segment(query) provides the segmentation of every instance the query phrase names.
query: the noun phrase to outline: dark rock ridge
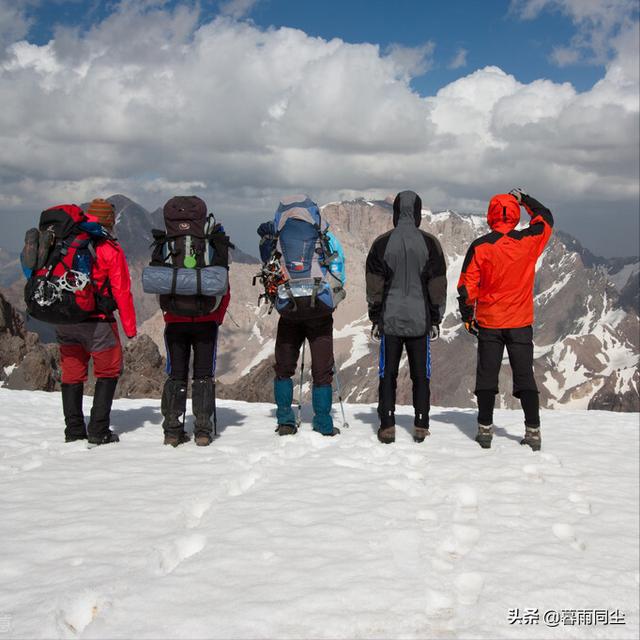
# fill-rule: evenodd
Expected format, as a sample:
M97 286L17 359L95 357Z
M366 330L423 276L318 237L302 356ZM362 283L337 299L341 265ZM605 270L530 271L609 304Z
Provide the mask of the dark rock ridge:
M0 379L8 389L54 391L59 389L61 376L58 348L56 344L42 344L36 333L26 331L22 317L8 302L0 291ZM160 354L157 346L149 336L142 335L124 344L124 370L117 388L116 397L139 398L160 397L165 378L165 360ZM95 382L92 375L85 386L85 394L90 396L93 392Z

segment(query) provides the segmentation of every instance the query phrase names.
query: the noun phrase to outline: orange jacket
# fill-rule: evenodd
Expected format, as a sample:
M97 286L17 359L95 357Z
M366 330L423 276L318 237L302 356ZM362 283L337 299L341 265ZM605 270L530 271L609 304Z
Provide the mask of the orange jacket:
M514 196L506 194L493 196L488 207L487 220L492 232L473 241L466 255L458 284L459 304L463 321L468 322L474 318L482 328L520 328L533 324L533 291L536 263L552 233L553 217L550 211L535 199L526 195L522 195L522 204L531 217L530 225L522 230L514 230L520 219L520 205Z

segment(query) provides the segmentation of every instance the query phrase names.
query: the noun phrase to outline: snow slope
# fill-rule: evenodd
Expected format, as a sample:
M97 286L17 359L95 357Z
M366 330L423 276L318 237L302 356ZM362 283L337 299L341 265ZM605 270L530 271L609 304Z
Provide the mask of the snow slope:
M411 441L409 410L400 410L397 444L383 447L375 438L375 415L372 406L347 406L351 428L332 440L310 432L309 421L296 437L276 437L270 405L220 402L221 437L209 448L197 448L191 443L176 450L161 446L159 404L148 400L117 400L112 419L122 443L88 451L81 443L63 444L59 395L0 390L0 494L1 498L0 620L13 638L638 638L638 415L575 411L544 411L543 451L537 454L517 444L522 428L519 413L499 410L493 450L483 451L471 440L476 424L471 410L433 409L432 436L421 446ZM509 625L508 609L621 609L626 615L625 626L560 627Z

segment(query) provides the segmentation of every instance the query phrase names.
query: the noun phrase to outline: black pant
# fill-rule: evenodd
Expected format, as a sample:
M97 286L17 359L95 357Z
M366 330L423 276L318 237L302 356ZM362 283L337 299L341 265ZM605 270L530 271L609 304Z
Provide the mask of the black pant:
M533 331L532 326L512 329L497 329L479 328L478 351L475 393L478 399L479 414L478 418L479 424L492 425L495 396L498 392L498 380L505 346L506 347L513 376L513 395L520 399L525 415L525 422L531 426L540 426L538 390L533 373Z
M382 336L380 347L379 386L379 397L378 412L381 427L395 426L395 410L397 379L403 347L406 347L413 390L413 403L415 414L414 426L427 428L429 425L430 397L430 371L431 365L429 336L423 336L412 338L386 335Z
M275 368L276 377L280 379L292 378L295 373L300 350L305 339L309 342L312 362L311 367L314 386L332 385L334 364L333 345L333 315L323 315L315 318L305 319L296 319L291 316L281 316L278 324L275 351Z
M193 350L193 378L198 379L210 377L214 377L216 364L218 326L216 322L180 322L176 323L168 323L165 328L165 340L167 351L167 372L171 378L187 382L189 371L189 364L192 348Z

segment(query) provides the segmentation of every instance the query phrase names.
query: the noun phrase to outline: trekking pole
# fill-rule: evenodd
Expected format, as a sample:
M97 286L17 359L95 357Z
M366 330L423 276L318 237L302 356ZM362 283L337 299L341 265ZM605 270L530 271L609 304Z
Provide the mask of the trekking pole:
M214 434L214 438L218 436L217 431L217 421L216 398L216 381L214 377L213 382L213 420Z
M334 375L336 382L336 388L341 409L343 427L348 428L350 427L346 420L341 390L338 373L336 366L334 364Z
M217 346L219 334L219 327L217 324L214 338L212 371L211 376L213 398L212 411L214 434L214 438L218 437L217 430L217 418L216 395L216 377L217 355Z
M303 379L304 371L304 362L305 356L306 340L303 341L302 349L301 368L299 386L299 392L297 412L297 417L296 424L299 429L301 422L302 398Z

